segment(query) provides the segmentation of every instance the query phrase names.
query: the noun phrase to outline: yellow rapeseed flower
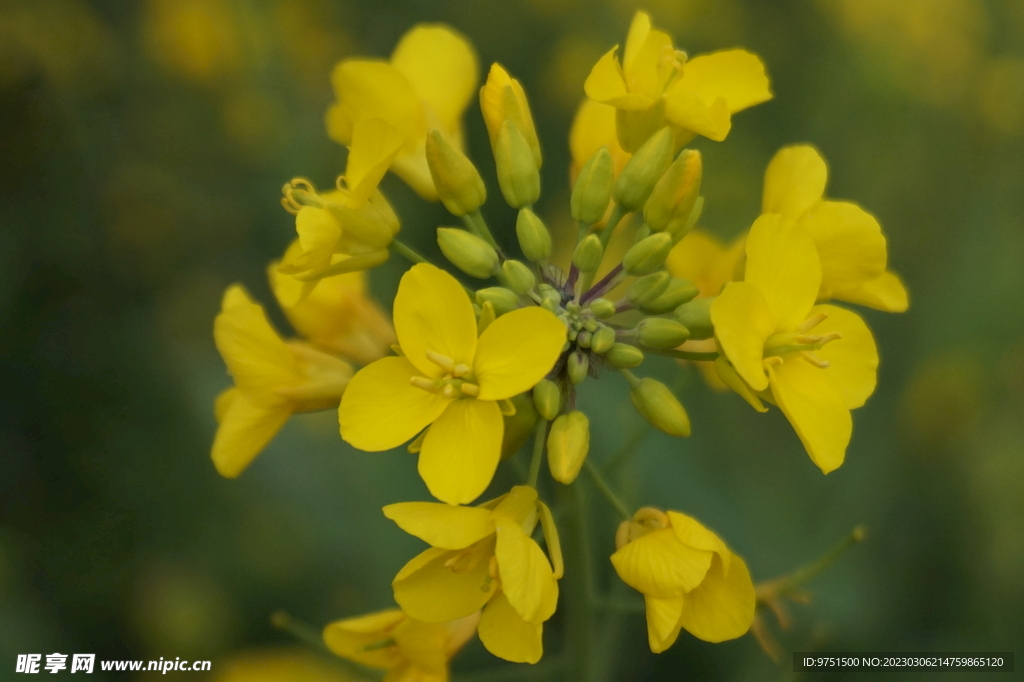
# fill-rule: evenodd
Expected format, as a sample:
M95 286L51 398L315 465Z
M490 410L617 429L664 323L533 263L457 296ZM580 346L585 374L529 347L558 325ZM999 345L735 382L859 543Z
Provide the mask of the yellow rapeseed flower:
M479 619L478 612L447 623L425 623L411 618L400 609L390 609L329 623L323 631L323 639L328 648L337 655L369 667L387 671L383 682L447 682L449 678L449 661L475 633Z
M793 426L814 463L826 474L842 465L852 432L851 410L861 406L875 389L878 358L873 336L861 318L848 310L830 305L814 305L821 286L822 268L814 243L802 228L778 214L764 214L756 220L746 239L745 281L729 283L710 307L716 339L724 355L716 366L722 379L762 412L761 398L778 405Z
M328 136L340 143L351 146L355 127L361 120L380 117L399 132L401 148L391 164L392 170L425 199L436 199L437 195L426 160L425 149L427 131L436 128L461 148L463 136L462 115L472 96L479 78L477 57L473 47L465 37L444 24L421 24L411 29L401 38L389 61L363 58L341 60L332 73L332 82L337 100L326 113Z
M652 134L668 123L675 129L677 144L681 146L698 134L716 141L724 140L731 127L731 114L771 99L772 95L762 62L756 55L741 49L725 50L687 60L686 54L675 49L670 36L662 31L652 29L649 15L637 11L630 28L621 61L617 55L617 45L604 55L593 68L585 83L586 94L592 100L616 107L619 139L625 150L634 151Z
M473 502L488 486L498 464L503 431L502 413L497 403L531 389L552 369L566 340L566 328L553 313L535 306L515 310L495 319L478 338L474 308L466 292L454 277L430 264L417 264L403 275L394 304L394 321L402 356L382 358L356 373L340 406L341 438L360 449L370 451L389 450L409 440L429 425L419 453L419 472L433 496L451 505Z
M663 512L649 507L638 510L633 518L620 524L616 537L617 550L611 557L612 564L622 580L644 595L650 648L655 654L664 651L674 643L682 628L704 641L719 642L739 637L746 633L753 621L756 594L745 562L730 550L720 538L693 518L676 511Z
M908 295L898 276L886 269L887 254L886 241L878 222L874 217L852 202L823 199L827 178L827 165L815 148L809 145L795 145L781 149L769 163L765 176L762 212L779 214L795 221L810 235L817 248L821 262L822 278L818 300L836 299L889 312L904 312L908 307Z
M522 86L518 80L511 77L499 63L493 63L489 72L487 80L480 91L480 103L483 116L488 131L492 146L496 145L501 129L506 120L511 120L526 140L538 168L542 165L542 156L539 141L526 95Z
M550 511L537 497L536 489L526 486L516 486L508 494L476 507L454 507L438 503L416 502L393 504L384 508L384 513L404 530L432 546L407 563L393 580L394 598L407 614L424 622L444 622L468 616L483 609L479 625L479 638L491 653L509 661L536 663L543 655L542 638L543 623L554 614L558 598L558 581L563 571L559 541ZM539 520L542 526L551 562L531 536Z
M352 374L352 368L344 361L300 342L285 342L269 323L262 307L253 302L241 285L233 285L225 292L220 313L213 324L215 342L235 382L235 386L221 393L216 402L215 411L219 425L212 448L212 458L219 474L231 478L238 476L295 412L329 409L337 405Z

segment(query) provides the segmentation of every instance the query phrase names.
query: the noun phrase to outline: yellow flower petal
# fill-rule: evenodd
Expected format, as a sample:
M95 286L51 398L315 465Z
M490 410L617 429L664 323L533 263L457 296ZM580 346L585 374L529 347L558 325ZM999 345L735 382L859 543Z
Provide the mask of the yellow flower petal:
M444 24L420 24L408 31L399 42L391 56L391 64L409 79L418 97L427 106L427 128L439 127L451 138L461 141L462 116L474 93L479 76L479 67L476 53L471 43L461 34Z
M612 156L614 173L617 178L631 155L622 149L619 143L616 126L616 111L614 107L600 103L588 98L581 102L570 130L569 143L572 159L571 177L574 182L583 167L602 146L607 147Z
M445 649L448 637L444 624L428 623L408 618L394 629L392 636L401 654L422 676L428 680L427 674L437 675L441 679L447 678L448 656Z
M683 86L679 80L665 94L665 118L674 125L704 136L715 141L721 141L726 138L731 128L731 118L726 100L722 97L709 101Z
M842 338L827 343L822 349L815 351L815 355L829 362L829 367L824 370L830 381L840 392L848 409L855 409L863 405L875 389L877 379L878 353L872 334L862 318L850 311L830 305L819 305L812 309L811 314L825 313L829 316L808 333L815 334L840 333Z
M611 104L627 96L628 92L617 57L618 46L615 46L604 55L593 67L584 84L585 93L590 99L600 103Z
M781 148L771 160L765 172L762 213L777 213L795 221L823 197L828 175L826 162L816 149L809 145L795 145Z
M219 474L227 478L236 478L265 447L283 426L291 415L291 409L285 404L263 407L252 404L236 387L222 393L217 402L219 424L212 447L211 456Z
M434 547L449 549L462 549L495 532L495 526L489 510L477 507L455 507L446 504L426 502L409 502L388 505L383 508L384 515L395 522L402 530L423 540Z
M613 554L611 561L621 579L627 584L646 595L661 598L678 597L699 585L711 563L712 552L686 546L677 539L672 529L666 528L651 532L627 544Z
M492 146L496 144L499 133L506 119L511 119L527 141L538 167L542 166L542 158L540 146L528 101L524 89L519 81L511 77L499 63L493 63L490 69L487 80L480 92L480 100L481 108ZM510 101L507 89L512 92Z
M270 324L262 307L254 302L241 285L231 285L224 294L221 310L214 322L214 341L238 387L249 391L266 392L301 379L297 361L292 351Z
M435 378L445 374L445 370L427 357L427 351L445 356L457 364L472 366L477 342L476 321L471 301L463 288L453 276L433 265L422 263L413 266L402 276L394 304L394 323L399 343L405 356L423 374Z
M543 629L542 623L531 623L524 620L518 615L504 594L499 591L487 605L481 617L478 632L481 641L489 652L505 660L518 663L537 663L543 655L542 633Z
M701 296L716 296L720 293L725 283L733 280L737 262L742 252L742 240L726 245L714 236L704 231L695 229L686 234L670 252L664 264L673 277L690 280L698 287Z
M520 525L510 518L497 516L494 521L497 531L497 540L495 552L503 591L509 602L521 618L532 623L539 623L547 620L555 612L558 596L558 586L547 558L534 540L525 533Z
M351 59L340 62L332 72L331 81L338 101L327 112L326 121L329 136L337 142L347 145L351 144L354 126L358 121L369 118L381 118L397 130L409 148L426 135L426 124L421 103L411 83L400 71L390 64L379 60Z
M342 398L339 411L341 437L356 448L368 451L381 451L391 449L407 441L439 417L451 401L440 394L427 391L410 384L410 377L421 375L406 358L388 357L377 361L360 370L351 380Z
M709 106L720 98L725 100L729 113L735 113L754 105L770 100L772 96L764 66L759 57L743 49L733 49L697 56L685 63L678 87L695 93Z
M493 514L495 518L499 516L509 518L522 525L535 513L538 498L536 489L531 486L519 485L512 488L509 493L499 498L493 506ZM491 502L483 506L490 508Z
M623 69L628 72L632 67L651 30L652 24L650 17L646 12L640 11L636 11L632 20L627 35L623 58Z
M566 326L552 313L535 305L510 312L496 319L484 332L478 340L473 369L480 387L479 400L499 400L509 398L530 389L550 372L562 351L566 336Z
M399 609L390 609L343 620L334 621L326 626L323 632L323 640L332 653L367 666L382 669L392 668L400 663L402 657L396 646L377 647L373 646L391 638L391 632L404 621L408 620L408 616Z
M562 578L564 571L564 566L559 537L552 513L546 504L539 502L538 505L540 519L549 557L551 558L553 569L553 575L556 580Z
M798 356L790 356L783 364L769 368L770 384L775 401L791 423L813 462L826 474L838 468L843 462L852 431L852 421L850 412L841 393L833 385L825 370L813 366Z
M481 495L490 483L499 462L504 422L496 402L471 399L458 399L451 402L441 416L433 423L425 438L419 455L418 472L435 498L452 505L469 503Z
M713 362L711 372L705 372L705 379L710 383L709 374L716 380L722 383L724 387L734 391L757 411L762 413L767 412L768 408L764 406L760 398L745 381L741 379L734 368L725 357L720 356Z
M732 282L727 285L721 294L712 302L710 310L716 338L724 353L739 376L757 392L768 387L768 378L762 365L765 340L775 331L776 326L768 303L758 287L749 282Z
M293 265L286 270L293 274L300 272L320 270L331 264L332 255L343 236L341 225L326 209L309 206L301 207L296 217L295 225L302 256L297 254L293 259Z
M768 303L775 321L777 331L793 331L807 316L817 297L821 281L821 265L814 243L805 232L790 221L777 214L764 214L755 221L746 239L745 248L747 256L744 279L758 287Z
M676 641L681 627L680 618L683 607L683 597L667 598L657 598L645 596L646 615L649 645L653 653L660 653L666 650Z
M666 512L671 522L673 531L677 539L686 546L705 551L713 552L719 555L724 563L724 568L728 571L731 553L725 544L718 536L692 517L679 512L670 510Z
M352 137L346 168L345 179L350 191L348 206L353 209L363 206L374 192L403 144L403 139L399 131L381 118L374 117L359 120L354 123Z
M886 241L876 219L857 205L849 202L822 201L812 208L799 222L799 226L808 231L818 251L822 270L821 296L829 296L833 290L851 288L880 276L884 273L886 265Z
M627 52L622 68L631 92L645 96L652 102L660 97L670 76L675 73L670 61L665 59L665 55L672 52L672 39L663 31L652 30L647 33L640 47L630 59L627 40Z
M891 271L885 273L874 279L851 288L835 288L832 293L832 298L888 312L905 312L909 306L909 298L905 287L899 277Z
M683 598L683 607L680 619L681 626L695 636L709 642L719 642L739 637L747 632L753 620L756 600L754 588L745 562L738 556L732 555L727 573L720 558L717 554L702 584Z
M427 550L411 560L399 573L393 582L395 600L407 614L420 621L431 623L443 623L470 615L484 606L496 589L497 582L489 577L490 544L480 542L467 556L459 558L453 567L446 567L445 563L456 557L459 553L433 548Z

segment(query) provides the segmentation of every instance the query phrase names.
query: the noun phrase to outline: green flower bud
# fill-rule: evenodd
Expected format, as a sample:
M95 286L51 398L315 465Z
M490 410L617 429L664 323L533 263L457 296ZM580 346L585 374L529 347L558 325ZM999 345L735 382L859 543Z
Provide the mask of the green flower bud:
M581 272L588 273L596 271L600 265L603 255L603 249L599 237L595 234L590 234L581 240L577 245L573 255L573 263Z
M616 369L626 369L638 366L643 362L644 358L643 352L634 346L623 343L615 343L605 352L604 357L607 363L612 367Z
M481 305L488 300L494 307L496 314L500 316L518 308L520 299L517 293L509 289L502 287L491 287L478 290L476 294L477 303Z
M645 319L637 326L637 339L641 345L651 349L664 350L676 348L687 340L690 335L688 328L674 320L654 317Z
M549 284L545 283L541 283L537 285L537 291L542 300L542 305L545 305L545 307L549 304L553 305L556 309L561 306L561 294L556 288Z
M589 304L589 308L593 315L600 319L605 319L616 313L616 304L608 299L602 298L593 299Z
M571 197L571 215L575 221L588 225L599 222L604 216L610 200L614 176L613 159L607 147L601 147L582 168L573 187Z
M677 243L690 231L697 222L701 216L704 204L704 197L698 196L695 201L693 208L687 216L681 214L673 218L666 227L665 231L673 235L673 242Z
M426 160L439 197L449 212L456 216L462 216L476 211L486 200L486 188L478 171L470 159L438 130L434 129L428 133L426 143Z
M714 335L714 329L711 318L710 308L716 297L706 297L692 300L676 308L674 315L676 319L690 331L690 339L708 339Z
M517 209L533 205L540 196L540 178L537 164L528 142L512 120L505 119L494 145L494 151L499 183L503 195L509 205Z
M603 326L594 332L591 341L591 350L598 354L603 354L609 350L614 345L616 337L615 330L609 327Z
M494 248L482 239L464 230L456 228L437 228L438 246L446 258L462 271L476 278L485 279L492 276L498 265L498 255Z
M501 269L509 287L520 294L524 294L533 289L536 283L536 278L531 269L520 261L510 259L502 263Z
M688 437L691 432L690 422L687 414L681 403L663 383L650 378L644 378L637 381L634 377L635 382L630 390L630 398L637 411L653 426L670 435Z
M589 360L588 355L577 349L567 357L567 371L570 381L574 384L579 384L586 378L589 368Z
M640 305L644 311L653 314L662 314L671 311L694 298L699 294L698 287L688 280L672 278L667 287L655 300Z
M659 179L643 209L644 221L654 231L664 231L671 221L678 216L685 218L689 217L700 191L702 172L701 152L694 150L684 150Z
M613 192L613 198L626 211L638 211L644 206L657 182L672 161L674 142L673 131L666 126L650 137L636 152L627 163L616 181Z
M662 268L665 260L673 245L673 240L671 235L667 233L655 233L644 239L629 249L623 258L623 267L628 274L639 276L650 274Z
M516 224L516 231L519 243L525 256L530 260L536 262L544 261L550 256L552 249L552 242L550 234L543 222L529 208L524 208L519 211Z
M515 415L503 416L504 426L501 449L501 459L505 460L517 453L527 441L533 432L538 416L537 412L529 395L523 393L509 399L512 403L516 410Z
M592 332L584 330L579 332L577 337L576 342L581 348L590 348L591 342L593 336Z
M665 271L661 271L647 275L636 280L629 288L627 292L627 299L632 303L638 306L643 307L658 298L668 287L672 279L670 275Z
M548 379L542 379L533 389L533 400L538 414L544 419L549 421L555 418L561 409L562 399L561 391L558 385L554 382Z
M547 440L549 471L555 480L567 485L575 480L585 460L589 450L589 420L582 411L575 411L560 416L553 422Z

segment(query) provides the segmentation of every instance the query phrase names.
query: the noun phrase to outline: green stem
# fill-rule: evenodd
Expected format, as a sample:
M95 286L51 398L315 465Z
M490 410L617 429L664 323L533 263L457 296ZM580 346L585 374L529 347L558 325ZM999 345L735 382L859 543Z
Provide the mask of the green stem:
M548 422L542 419L539 419L535 428L534 441L529 471L528 485L533 488L537 487L545 443L545 439Z
M672 358L696 361L715 361L720 355L716 352L705 352L683 351L674 349L662 350L653 350L645 348L645 352L648 352Z
M865 529L861 526L857 526L838 544L825 554L812 563L799 568L784 576L767 582L766 587L772 596L785 596L816 577L828 568L848 550L863 541L865 537Z
M283 611L276 611L271 618L271 623L273 627L286 633L320 653L328 655L331 661L343 668L356 679L371 682L376 682L383 679L383 673L366 667L344 658L339 657L329 650L324 642L320 631L311 625L298 620Z
M628 507L619 497L605 480L598 469L588 458L584 463L584 467L590 476L595 486L621 517L624 521L633 518Z
M428 259L427 259L415 250L413 249L396 238L392 240L390 247L393 251L404 257L414 263L429 263Z
M615 229L627 212L617 202L610 217L599 236L603 248L606 249L608 244Z
M480 211L478 210L472 213L462 216L463 221L467 228L477 236L483 239L496 249L500 250L486 223Z

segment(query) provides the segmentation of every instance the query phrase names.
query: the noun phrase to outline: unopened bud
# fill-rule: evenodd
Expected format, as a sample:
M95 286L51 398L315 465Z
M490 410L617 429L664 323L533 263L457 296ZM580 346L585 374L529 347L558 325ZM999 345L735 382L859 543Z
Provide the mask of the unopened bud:
M523 393L509 399L515 409L515 414L510 416L503 416L504 426L501 450L501 460L506 459L517 453L527 441L534 430L538 414L529 395Z
M671 311L694 298L699 294L698 287L688 280L672 278L667 287L657 298L652 301L645 303L641 306L646 313L661 314Z
M589 307L594 316L600 319L605 319L612 316L616 311L616 305L614 302L604 298L599 298L590 302Z
M623 343L614 343L604 354L605 361L612 367L616 369L627 369L639 366L644 360L643 352L634 346Z
M598 354L604 354L614 345L616 337L615 330L609 327L602 326L593 333L590 344L591 350Z
M650 137L636 152L626 164L614 185L613 198L626 211L637 211L641 209L651 194L656 183L671 163L674 143L673 132L666 126Z
M596 271L600 265L603 255L603 249L599 237L595 234L589 234L582 240L577 245L573 255L573 264L582 272L587 273Z
M446 258L462 271L476 278L485 279L492 276L498 265L498 255L494 248L482 239L464 230L456 228L437 228L438 246Z
M537 291L542 300L542 304L546 307L550 304L556 308L560 307L562 300L561 294L556 288L549 284L545 283L537 284Z
M674 243L679 243L690 231L694 227L701 216L704 204L704 197L698 195L693 207L688 215L679 214L670 221L665 230L665 231L672 234Z
M547 439L548 461L551 474L555 480L567 485L575 480L587 456L589 449L589 420L582 411L575 411L559 416L553 423Z
M666 271L660 271L639 278L630 286L627 292L627 299L632 303L640 307L644 307L649 303L654 301L666 290L670 283L672 278Z
M654 317L645 319L637 326L637 340L641 345L654 350L664 350L676 348L687 340L691 334L687 328L675 320Z
M630 390L630 398L637 411L653 426L670 435L688 437L691 432L690 422L687 414L681 403L663 383L650 378L643 378L636 382Z
M501 269L504 277L509 287L520 294L524 294L533 289L536 283L536 278L531 269L520 261L510 259L502 263Z
M530 260L536 262L544 261L550 256L552 249L552 242L550 234L543 222L529 208L524 208L519 211L516 223L516 233L523 253Z
M570 381L574 384L579 384L586 378L589 368L589 359L587 354L577 349L567 357L567 371Z
M662 268L665 260L673 245L673 240L671 235L667 233L655 233L644 239L629 249L623 258L623 268L630 275L640 276L652 273Z
M607 147L601 147L583 167L573 187L571 197L571 215L575 221L588 225L599 222L604 216L610 200L614 177L614 165L612 157Z
M690 339L708 339L714 335L714 328L711 317L710 308L716 297L706 297L692 300L676 308L674 315L676 319L690 331Z
M701 152L694 150L684 150L659 179L643 209L644 221L654 231L664 231L673 219L679 216L685 219L690 215L700 191L702 172Z
M486 301L491 302L497 315L500 316L518 308L519 306L519 295L515 292L509 289L502 287L489 287L477 291L476 294L477 303L481 305Z
M517 209L533 205L540 196L540 180L538 167L528 142L512 120L507 118L503 123L494 146L494 151L499 184L504 197L509 205Z
M486 200L486 188L478 171L470 159L438 130L434 129L428 133L426 143L426 160L439 197L449 212L456 216L462 216L476 211Z
M533 389L533 400L537 411L541 418L549 421L555 418L558 414L561 408L562 399L560 387L554 382L548 379L542 379Z

